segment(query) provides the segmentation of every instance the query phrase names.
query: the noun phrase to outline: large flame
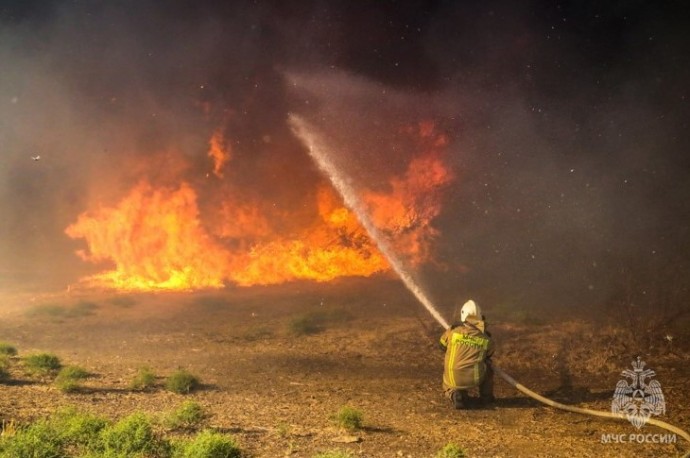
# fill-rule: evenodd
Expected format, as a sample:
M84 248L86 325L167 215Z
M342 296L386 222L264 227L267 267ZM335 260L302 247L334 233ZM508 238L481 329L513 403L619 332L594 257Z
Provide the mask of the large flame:
M228 263L227 255L222 247L210 237L200 224L195 190L183 182L178 189L154 188L146 181L142 181L114 208L100 208L92 214L81 214L76 222L66 229L66 234L73 238L85 238L90 249L76 253L84 260L93 262L112 261L116 269L87 278L88 283L129 290L210 288L223 286L223 280Z
M218 288L228 284L243 286L280 283L295 280L329 281L342 276L368 276L389 270L390 266L352 213L333 190L325 184L319 185L310 204L314 215L288 233L282 233L266 205L227 193L217 205L204 206L203 213L198 206L198 191L186 181L175 187L154 185L143 179L117 204L111 207L102 206L82 214L66 230L68 237L85 239L88 248L77 253L84 261L113 264L114 269L82 279L84 284L126 290L187 289ZM426 123L414 128L425 152L412 159L403 175L392 178L383 190L363 190L362 199L366 202L374 222L406 261L412 264L424 263L429 258L435 231L431 223L440 212L440 189L452 179L452 174L442 162L440 151L446 144L445 137L436 133L432 125ZM211 138L209 155L213 161L215 176L223 177L223 167L230 158L225 138L218 132Z
M408 260L410 264L417 265L429 260L430 256L431 242L438 232L430 223L441 213L441 198L440 191L455 177L442 161L441 154L448 142L446 136L437 132L433 123L425 122L416 127L425 153L411 161L403 177L395 177L390 181L388 189L384 192L365 192L364 198L373 222L383 234L388 236L397 252Z

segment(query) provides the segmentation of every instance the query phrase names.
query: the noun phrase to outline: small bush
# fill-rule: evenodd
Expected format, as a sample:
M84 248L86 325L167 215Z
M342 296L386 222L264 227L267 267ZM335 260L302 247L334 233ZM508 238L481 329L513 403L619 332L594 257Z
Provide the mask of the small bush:
M76 393L82 389L82 385L79 381L71 379L55 379L55 385L58 389L60 391L64 393Z
M457 445L453 443L448 443L436 454L435 458L465 458L466 455L463 449Z
M125 308L129 308L136 305L137 301L133 297L127 296L117 296L119 297L114 297L109 300L110 303L118 307Z
M356 430L362 427L363 418L363 414L358 410L354 408L347 406L342 406L339 410L335 416L334 419L337 425L342 428L349 430Z
M140 368L137 374L131 383L130 388L134 390L145 390L150 389L155 387L156 383L156 374L147 366Z
M17 351L16 347L10 344L4 342L0 342L0 355L12 356L16 356L18 352Z
M84 368L77 366L70 365L68 366L62 367L58 373L58 378L64 378L78 380L82 380L88 378L90 374Z
M321 452L313 456L313 458L354 458L354 456L351 452L347 451L339 450L330 450L328 451Z
M286 438L290 436L291 432L291 428L289 424L285 422L281 422L277 425L276 430L278 436L282 438Z
M184 369L180 369L169 377L166 382L166 389L179 394L187 394L199 387L199 379L185 370Z
M55 384L59 390L65 393L70 393L78 391L82 388L80 382L89 377L89 373L84 369L78 366L65 366L59 371L55 380Z
M0 355L0 381L2 381L6 380L10 378L9 369L10 364L9 361L8 357L4 355Z
M256 326L252 327L245 332L243 336L244 340L252 342L253 341L262 340L270 338L273 336L273 331L267 326L263 326L259 325L261 326Z
M39 305L27 311L28 316L39 318L46 318L65 319L78 318L90 315L92 315L97 308L98 310L98 305L92 302L85 301L81 301L70 306L56 305L55 304Z
M9 425L4 425L0 439L0 458L48 458L74 456L74 452L78 450L85 450L99 443L99 433L107 424L106 420L92 415L78 412L72 408L60 410L48 418L39 420L23 428L16 427L12 421Z
M174 454L174 458L241 458L241 451L237 444L236 440L232 437L215 432L207 430L197 434L194 438L189 441L183 442L177 446Z
M180 407L173 411L164 419L163 423L168 427L173 429L184 428L192 429L198 427L206 417L206 415L203 409L198 403L191 401L185 401Z
M63 451L64 441L49 420L43 419L32 424L25 428L18 428L14 435L0 438L0 458L52 458L66 456Z
M323 329L318 319L311 315L304 315L293 318L289 323L289 329L290 333L296 336L309 335L318 333L322 331Z
M122 419L113 425L105 428L101 433L101 442L102 451L104 456L121 456L125 457L136 456L139 454L148 455L153 455L162 454L167 445L163 440L158 437L154 431L151 420L144 414L137 412Z
M24 365L29 372L36 375L51 375L58 371L62 366L62 365L59 359L56 355L48 353L40 353L26 356L23 360Z
M108 424L106 419L87 413L80 412L73 408L67 408L58 411L51 419L51 423L64 444L69 446L86 448L93 447L98 447L100 440L100 432L105 429Z

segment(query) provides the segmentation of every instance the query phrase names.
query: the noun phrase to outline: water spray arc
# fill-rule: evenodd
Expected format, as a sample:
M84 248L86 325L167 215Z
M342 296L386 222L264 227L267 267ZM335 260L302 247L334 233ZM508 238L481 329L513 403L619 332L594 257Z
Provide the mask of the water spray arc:
M401 260L371 220L363 204L357 195L351 181L336 165L330 157L330 150L320 136L316 134L306 121L297 115L291 114L289 118L290 125L297 137L301 139L307 148L310 155L320 169L329 179L343 199L347 207L356 214L359 221L405 285L444 329L451 328L447 322L433 305L424 292L415 282L411 275L406 271ZM524 394L542 403L553 407L571 412L618 420L628 420L623 413L616 414L604 411L599 411L562 404L544 397L526 387L518 382L494 364L492 366L495 372L509 384ZM650 418L647 423L662 428L679 435L690 442L690 434L681 429L663 421ZM689 450L682 458L690 458Z
M292 114L289 119L294 132L305 144L310 155L320 169L329 179L343 199L346 206L355 213L359 221L405 285L415 296L429 312L444 328L449 328L448 324L431 302L425 293L416 283L404 267L402 261L391 247L384 237L373 223L357 194L351 182L332 160L328 153L329 149L321 139L309 126L304 120L296 115Z

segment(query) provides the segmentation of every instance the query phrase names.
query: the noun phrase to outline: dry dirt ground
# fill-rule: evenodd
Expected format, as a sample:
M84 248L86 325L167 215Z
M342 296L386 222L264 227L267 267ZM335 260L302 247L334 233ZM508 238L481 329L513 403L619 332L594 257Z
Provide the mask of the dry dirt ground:
M0 420L23 423L49 414L60 406L75 406L116 419L137 410L153 414L172 409L191 398L210 412L209 426L233 434L249 457L310 457L323 450L342 449L363 457L433 457L448 441L461 445L469 457L644 457L677 456L690 447L680 436L675 445L647 443L602 444L601 435L638 433L632 425L554 410L529 399L497 377L495 406L482 410L455 411L441 395L440 382L444 357L436 343L441 330L399 282L378 279L344 281L329 285L298 284L194 293L120 295L96 293L12 296L0 304L0 340L14 344L22 356L39 350L57 354L65 364L80 365L95 374L77 394L62 394L50 381L31 378L14 365L10 382L0 383ZM487 303L486 310L497 345L495 362L524 385L562 402L607 411L621 371L629 367L634 356L626 344L626 335L618 329L576 321L535 324L505 321ZM690 349L681 345L690 335L676 336L673 348L660 340L646 356L665 392L667 407L663 420L687 430L690 426L690 368L687 362ZM162 378L182 367L200 377L203 388L188 395L173 394L161 388L145 392L131 391L129 385L141 366L149 366ZM342 435L330 418L344 404L363 412L364 428L354 433L359 443L337 443ZM663 430L644 425L642 433L666 434ZM316 322L318 329L307 329Z

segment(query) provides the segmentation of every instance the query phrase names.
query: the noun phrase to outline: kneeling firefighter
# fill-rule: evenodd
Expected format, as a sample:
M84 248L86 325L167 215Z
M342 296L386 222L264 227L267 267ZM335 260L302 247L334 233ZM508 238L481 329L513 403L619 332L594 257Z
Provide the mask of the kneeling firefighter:
M468 390L479 387L480 403L485 405L493 401L493 371L490 364L490 358L494 351L492 337L485 329L484 318L479 307L473 300L469 300L460 309L459 314L456 306L453 325L441 336L440 343L445 352L443 383L444 394L454 403L456 409L468 408L470 401Z

